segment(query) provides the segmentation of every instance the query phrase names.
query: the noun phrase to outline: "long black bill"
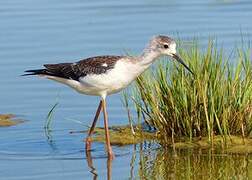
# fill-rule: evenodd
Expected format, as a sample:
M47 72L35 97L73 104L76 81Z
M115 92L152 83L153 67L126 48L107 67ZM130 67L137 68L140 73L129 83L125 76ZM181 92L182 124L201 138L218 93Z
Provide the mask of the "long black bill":
M194 73L192 71L184 62L177 54L173 54L172 57L175 59L185 67L188 71L194 75Z

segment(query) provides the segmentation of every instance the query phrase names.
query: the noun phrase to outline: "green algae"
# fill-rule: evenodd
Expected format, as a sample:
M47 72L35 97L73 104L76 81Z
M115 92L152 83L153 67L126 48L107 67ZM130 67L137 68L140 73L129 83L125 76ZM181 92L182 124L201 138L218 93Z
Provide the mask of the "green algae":
M172 146L173 146L178 149L210 149L219 151L220 150L225 153L235 153L241 154L248 153L252 153L252 139L248 138L245 138L237 136L230 136L225 139L224 137L219 135L220 136L215 136L211 142L210 140L209 142L208 137L198 138L193 138L193 140L192 141L188 141L184 140L180 142L177 142L173 145L169 145Z
M16 116L13 114L0 114L0 127L7 127L16 125L24 122L24 120L16 119L15 120Z
M233 153L237 154L252 153L252 139L248 138L245 138L237 136L230 136L226 137L218 135L214 136L213 140L209 142L208 137L194 138L191 140L185 137L185 138L176 139L174 145L171 138L169 142L166 146L162 147L167 148L173 147L178 150L183 149L210 149L218 151L220 150L225 153ZM112 145L123 146L132 144L136 144L140 143L144 141L151 141L158 142L159 138L157 133L153 133L140 130L140 127L135 127L135 133L133 136L130 126L114 126L110 128L110 140ZM94 136L92 138L93 141L100 142L105 142L105 132L104 128L97 127L99 128L95 128Z
M137 129L139 128L135 128L135 133L133 136L130 126L114 126L109 129L110 131L110 140L112 145L125 146L123 145L137 144L142 142L146 140L155 140L156 138L156 137L155 133L146 132L138 130ZM92 138L94 141L101 142L105 142L105 132L104 128L95 128L94 137Z

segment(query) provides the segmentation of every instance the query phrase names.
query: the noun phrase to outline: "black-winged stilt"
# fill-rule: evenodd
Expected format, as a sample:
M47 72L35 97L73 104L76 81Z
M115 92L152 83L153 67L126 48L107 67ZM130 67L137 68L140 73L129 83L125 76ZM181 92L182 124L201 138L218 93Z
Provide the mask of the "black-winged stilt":
M138 76L142 73L157 59L162 55L167 55L172 57L182 64L187 69L192 73L190 69L176 53L176 44L174 40L166 36L159 35L152 38L141 55L136 57L126 56L98 56L89 58L73 63L45 64L43 69L27 70L25 75L38 75L61 83L69 86L82 94L100 96L101 99L94 118L93 122L86 139L86 150L90 150L91 142L91 137L101 110L103 110L106 141L107 150L109 158L113 158L113 154L110 142L108 123L108 119L106 107L106 99L107 95L116 93L127 87Z

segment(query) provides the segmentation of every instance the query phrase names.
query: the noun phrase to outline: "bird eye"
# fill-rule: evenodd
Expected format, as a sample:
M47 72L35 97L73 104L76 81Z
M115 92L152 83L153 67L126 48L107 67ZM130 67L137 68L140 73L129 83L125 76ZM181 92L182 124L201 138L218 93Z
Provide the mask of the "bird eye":
M166 50L169 46L166 44L164 44L163 48L164 47Z

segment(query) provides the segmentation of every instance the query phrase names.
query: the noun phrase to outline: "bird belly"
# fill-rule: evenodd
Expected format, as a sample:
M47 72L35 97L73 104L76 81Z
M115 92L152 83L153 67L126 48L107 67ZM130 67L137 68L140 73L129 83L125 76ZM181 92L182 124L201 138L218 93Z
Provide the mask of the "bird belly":
M40 76L51 80L56 81L60 83L64 84L72 88L78 92L82 94L91 95L95 95L97 96L101 94L97 93L97 89L94 87L90 86L87 84L80 83L80 82L75 80L62 78L61 77L57 77L48 75L40 75Z

